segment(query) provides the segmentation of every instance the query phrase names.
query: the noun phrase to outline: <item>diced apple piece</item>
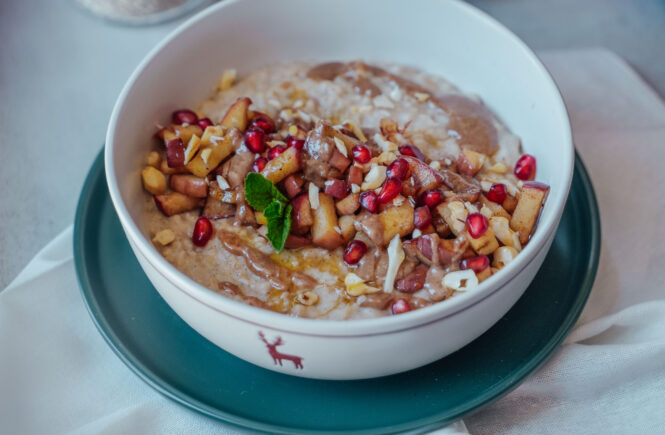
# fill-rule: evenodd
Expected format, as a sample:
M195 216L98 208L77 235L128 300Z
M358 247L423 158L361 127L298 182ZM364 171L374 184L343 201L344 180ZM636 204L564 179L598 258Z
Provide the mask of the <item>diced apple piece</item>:
M196 198L205 198L208 194L208 186L205 179L193 175L175 174L170 177L170 186L172 190Z
M265 178L274 183L277 183L292 174L300 170L300 158L298 149L294 147L290 147L273 159L268 162L261 173Z
M435 235L429 235L425 234L416 239L416 245L417 249L416 253L421 260L430 265L432 261L432 247L433 243L437 247L438 259L438 264L443 265L447 265L458 262L463 255L469 243L463 235L455 239L441 239Z
M304 183L302 176L296 174L292 174L287 177L284 181L284 188L289 198L293 198L301 193L302 187Z
M185 157L184 160L185 164L189 162L196 154L200 147L201 143L200 137L196 135L192 135L185 149L184 153Z
M508 195L502 204L503 208L509 213L513 213L517 205L518 200L514 197L510 195Z
M487 267L481 271L476 273L479 283L482 282L487 279L492 275L492 269L491 267Z
M444 184L443 176L436 171L424 162L414 157L404 155L401 157L408 161L410 171L418 187L418 194L430 189L434 189L439 187Z
M339 217L338 222L345 242L349 242L354 237L356 233L355 222L355 218L350 215L346 215Z
M491 228L487 228L487 229L481 236L477 238L473 238L466 230L465 235L471 246L475 252L479 255L488 255L495 251L499 246L499 244Z
M347 184L343 180L332 178L327 180L324 184L324 192L327 194L332 196L337 199L342 199L347 196L348 188Z
M458 157L457 164L457 169L459 173L471 176L473 176L481 169L487 158L485 154L480 153L470 150L466 149L461 152Z
M215 143L219 141L224 137L227 129L219 125L207 126L201 137L201 146L204 147L215 145Z
M217 142L217 145L206 147L200 150L197 156L186 165L187 169L193 174L199 177L205 177L223 161L233 150L232 140L230 136L225 136L221 141Z
M166 190L166 178L162 172L155 168L151 166L147 166L142 170L141 174L144 188L149 192L154 195L163 194Z
M248 109L252 102L250 98L245 97L237 99L230 107L220 122L221 126L228 128L236 127L241 131L245 131L248 123Z
M398 234L403 237L411 233L414 229L414 208L408 201L404 201L401 205L399 205L385 209L378 216L383 228L383 239L384 245L387 245L397 233Z
M331 166L337 169L341 172L345 172L348 167L351 163L351 160L345 156L337 150L334 150L331 155L329 162Z
M290 249L296 249L312 245L312 241L308 238L292 234L289 234L286 239L285 244L285 248Z
M480 201L483 206L488 208L491 212L493 216L499 216L510 219L510 214L500 205L488 199L483 195L480 196Z
M549 192L550 187L545 184L537 182L524 182L521 194L518 202L511 219L510 226L513 230L519 232L520 243L523 245L527 243L534 228L543 205Z
M349 169L347 177L347 182L348 186L350 186L354 184L358 186L362 185L363 177L363 172L361 168L355 165L350 168Z
M167 162L166 160L162 160L160 164L159 170L164 174L167 175L178 174L187 173L189 172L185 166L178 167L174 168L169 167Z
M158 208L164 215L169 216L193 210L203 205L203 201L199 198L195 198L176 192L172 192L172 193L154 196L155 203Z
M303 234L307 232L314 222L308 194L301 194L292 200L291 203L293 209L292 216L292 232L299 234Z
M521 250L521 244L519 238L519 233L514 231L510 228L509 219L502 216L494 216L489 219L490 227L499 241L504 245L515 248L517 251Z
M359 199L359 193L350 193L344 198L336 202L336 207L338 214L342 216L347 215L351 215L357 211L360 206Z
M450 229L456 236L464 231L466 219L468 215L468 211L461 200L453 197L447 199L436 207L438 214L443 218Z
M319 207L313 211L313 224L311 230L313 243L318 246L331 250L341 246L344 242L338 223L334 202L331 196L323 193L319 193Z
M165 145L166 151L166 160L169 167L174 168L180 167L184 166L185 158L185 147L183 141L179 138L175 138L167 141Z

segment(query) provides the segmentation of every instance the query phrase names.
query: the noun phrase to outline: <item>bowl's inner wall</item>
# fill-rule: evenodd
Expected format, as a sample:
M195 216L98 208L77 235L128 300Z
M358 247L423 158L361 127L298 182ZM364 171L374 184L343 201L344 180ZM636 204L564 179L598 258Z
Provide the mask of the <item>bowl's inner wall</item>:
M142 199L139 173L157 122L168 123L172 110L183 107L194 107L211 94L218 77L225 68L236 68L241 76L260 66L292 60L379 60L410 65L445 77L466 92L478 94L522 141L525 150L538 158L537 179L551 186L550 197L541 217L541 226L557 218L558 213L553 204L562 203L567 191L572 160L568 120L559 95L548 74L516 38L502 27L467 5L451 1L414 2L408 5L400 0L382 0L319 2L296 0L269 2L247 0L216 5L215 10L163 45L146 65L128 90L113 130L113 161L120 192L132 218L141 227Z

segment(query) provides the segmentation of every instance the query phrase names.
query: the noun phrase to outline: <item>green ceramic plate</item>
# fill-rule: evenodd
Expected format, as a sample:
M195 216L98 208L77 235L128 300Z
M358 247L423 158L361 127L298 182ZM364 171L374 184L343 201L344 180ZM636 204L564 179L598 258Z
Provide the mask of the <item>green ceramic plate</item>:
M552 248L534 281L514 307L489 331L459 351L430 365L398 375L363 381L316 381L275 373L245 362L221 350L194 331L169 308L149 282L131 251L111 202L104 177L103 157L100 153L89 174L81 194L75 221L74 254L83 296L96 325L113 350L138 376L167 397L204 414L240 426L272 432L328 432L347 431L381 433L433 427L459 418L507 393L542 364L562 341L580 314L594 281L600 250L600 222L593 189L582 162L577 157L571 193Z

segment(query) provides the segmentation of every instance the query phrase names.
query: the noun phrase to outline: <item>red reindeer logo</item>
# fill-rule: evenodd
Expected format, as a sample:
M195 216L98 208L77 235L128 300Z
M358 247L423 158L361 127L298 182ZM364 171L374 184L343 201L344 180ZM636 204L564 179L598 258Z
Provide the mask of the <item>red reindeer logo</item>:
M266 344L270 355L273 359L275 365L280 364L278 365L282 366L282 360L289 360L293 362L296 369L302 369L303 367L302 362L303 358L294 355L284 354L278 351L276 347L284 344L284 343L279 335L273 343L269 343L266 339L263 333L260 330L258 334L262 341Z

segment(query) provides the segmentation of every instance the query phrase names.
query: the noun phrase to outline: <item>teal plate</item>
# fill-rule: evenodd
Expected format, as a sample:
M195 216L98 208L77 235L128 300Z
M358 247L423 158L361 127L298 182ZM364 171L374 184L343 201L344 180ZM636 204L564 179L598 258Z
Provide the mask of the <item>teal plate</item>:
M164 395L203 414L240 426L270 432L335 432L382 433L431 428L464 416L512 390L550 356L575 323L589 295L597 269L600 247L600 220L592 186L581 160L577 157L571 192L552 248L534 281L515 305L497 324L475 341L453 354L427 366L397 375L362 381L317 381L280 374L252 365L225 352L195 332L171 310L145 276L129 246L111 202L104 177L103 157L101 153L89 173L80 197L75 222L74 245L75 263L84 298L95 324L113 350L138 376Z

